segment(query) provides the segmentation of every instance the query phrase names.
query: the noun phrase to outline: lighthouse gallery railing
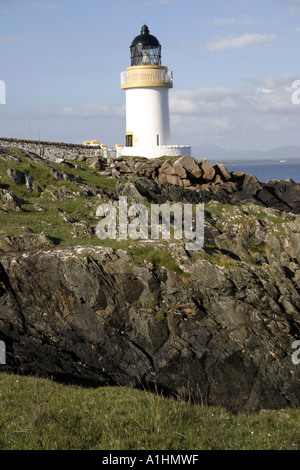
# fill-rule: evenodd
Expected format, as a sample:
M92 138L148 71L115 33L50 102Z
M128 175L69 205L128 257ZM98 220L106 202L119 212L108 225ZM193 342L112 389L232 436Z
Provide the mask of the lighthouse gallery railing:
M160 83L163 85L172 86L173 80L172 72L163 68L153 68L144 67L146 68L140 67L135 67L121 73L121 85L127 85L131 83L139 84L146 83L151 85L151 83L155 84Z

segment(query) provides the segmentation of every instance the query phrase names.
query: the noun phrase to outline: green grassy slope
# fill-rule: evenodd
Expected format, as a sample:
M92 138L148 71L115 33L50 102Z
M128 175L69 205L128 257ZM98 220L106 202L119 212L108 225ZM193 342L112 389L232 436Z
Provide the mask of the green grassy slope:
M263 411L258 414L248 415L235 415L217 407L206 408L198 405L163 397L143 390L134 390L124 387L85 388L80 386L59 384L47 379L11 375L1 372L0 377L0 449L37 450L207 450L244 450L248 449L267 450L300 449L299 435L300 413L296 410Z

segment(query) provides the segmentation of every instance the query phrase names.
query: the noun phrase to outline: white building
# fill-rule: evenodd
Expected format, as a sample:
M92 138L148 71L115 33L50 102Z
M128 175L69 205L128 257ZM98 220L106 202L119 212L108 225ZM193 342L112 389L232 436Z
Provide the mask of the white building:
M172 72L166 67L161 64L161 46L157 38L149 34L148 26L144 25L141 30L141 34L134 39L130 47L131 57L131 66L121 74L121 89L125 90L126 96L126 146L122 148L122 155L133 156L141 156L149 158L155 158L161 156L178 156L191 155L191 147L186 145L171 145L169 106L169 89L173 87L173 79Z

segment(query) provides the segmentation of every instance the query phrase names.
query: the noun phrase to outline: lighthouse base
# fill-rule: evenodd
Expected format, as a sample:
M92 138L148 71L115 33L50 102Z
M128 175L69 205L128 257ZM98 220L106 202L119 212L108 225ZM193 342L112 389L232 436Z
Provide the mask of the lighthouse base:
M123 156L144 157L151 159L156 158L164 156L191 156L191 146L183 145L165 145L167 146L143 147L124 147L118 148L118 156Z

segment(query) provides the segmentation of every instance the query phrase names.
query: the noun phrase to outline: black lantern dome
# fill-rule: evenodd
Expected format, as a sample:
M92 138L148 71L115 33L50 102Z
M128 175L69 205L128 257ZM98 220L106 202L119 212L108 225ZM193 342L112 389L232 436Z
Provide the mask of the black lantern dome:
M149 30L147 25L144 25L141 30L141 34L135 38L132 42L130 47L131 57L131 66L146 65L161 65L161 46L159 42L155 36L149 34Z

